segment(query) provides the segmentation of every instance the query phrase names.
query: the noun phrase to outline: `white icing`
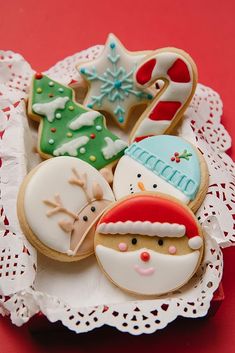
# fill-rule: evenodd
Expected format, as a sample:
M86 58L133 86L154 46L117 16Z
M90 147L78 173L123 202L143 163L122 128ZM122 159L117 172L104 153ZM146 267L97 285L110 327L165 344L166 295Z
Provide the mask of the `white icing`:
M138 186L138 182L142 182L147 192L148 191L156 191L164 193L173 196L177 198L184 203L187 204L190 202L189 198L179 190L146 168L141 164L129 157L130 156L124 155L119 161L115 170L113 182L113 188L116 199L119 199L124 196L128 195L132 193L142 192ZM137 174L141 174L141 178L137 178ZM155 183L157 186L155 189L153 186Z
M28 225L39 240L47 246L57 251L70 254L70 234L63 231L59 224L60 220L67 221L72 221L71 217L63 213L57 213L50 217L45 214L51 209L42 200L52 200L58 193L64 206L69 210L77 214L87 205L87 198L82 188L73 185L67 181L73 176L72 172L72 168L76 168L77 171L82 174L87 173L87 184L88 192L92 195L92 186L94 182L99 183L104 193L103 197L107 200L114 201L114 197L111 189L106 181L98 171L87 163L74 157L63 156L49 159L41 164L29 181L26 186L24 200L24 210Z
M101 223L97 228L97 232L104 234L137 234L153 236L166 237L181 237L185 235L185 226L180 224L172 223L172 224L165 222L164 223L156 222L153 223L148 221L140 222L142 221L134 221L136 222L129 221L123 222L119 221L115 223L111 222L107 223Z
M156 121L149 119L144 119L140 124L136 130L135 135L136 136L156 135L160 135L163 134L170 125L170 121L166 120L160 120Z
M110 159L115 156L124 149L127 145L125 142L119 139L115 140L115 141L113 140L109 137L105 137L104 139L106 143L106 146L102 148L102 152L104 157L106 160Z
M54 150L53 155L56 156L65 155L63 154L67 153L71 156L77 156L78 152L77 153L78 148L85 145L89 142L89 138L87 136L83 136L81 137L75 138L75 139L65 143L60 146L56 149Z
M59 97L47 103L37 103L33 104L32 108L35 113L40 114L46 116L46 117L49 122L53 122L53 121L55 118L55 111L58 109L64 109L66 104L69 100L69 97Z
M194 236L194 237L189 239L188 244L191 249L196 250L200 248L201 248L201 247L203 243L203 241L201 237L199 236Z
M90 126L94 125L94 122L97 117L101 115L98 112L94 111L89 111L87 112L86 112L77 117L69 124L69 128L73 130L77 130L84 126Z
M158 52L153 55L146 60L146 62L154 58L156 59L156 64L152 72L151 79L145 84L141 87L147 87L153 83L159 81L159 79L166 79L169 83L167 87L163 93L157 96L148 108L144 111L139 120L143 122L138 126L138 121L133 129L134 133L132 140L139 136L146 135L148 134L147 131L150 131L152 126L152 134L159 135L165 132L164 124L168 124L168 128L175 116L173 116L172 120L169 120L163 123L164 120L160 120L154 121L148 118L152 111L157 105L159 101L166 101L170 102L173 101L182 103L180 109L185 105L192 92L194 86L193 71L191 64L184 56L179 53L174 52L170 52L170 48L169 51L163 52ZM188 69L190 76L190 82L173 82L170 78L167 73L177 59L181 59L186 65ZM144 65L144 61L141 65ZM138 71L138 67L136 71Z
M105 272L115 284L122 288L139 294L150 295L158 295L173 291L188 282L195 271L199 260L200 252L196 251L185 255L165 255L145 248L135 251L120 252L102 245L97 245L95 251L99 261L102 267ZM141 253L145 251L150 254L150 260L146 262L143 262L140 257Z
M103 51L98 58L90 62L82 64L78 69L83 68L91 72L95 68L97 74L102 76L106 71L107 75L107 81L111 82L115 81L111 74L109 74L109 70L113 73L113 65L111 61L107 60L107 58L110 54L110 43L115 42L115 51L119 58L117 63L120 73L117 77L117 79L123 78L122 70L124 69L127 74L134 70L146 56L149 52L144 51L142 52L133 52L127 51L125 47L121 43L115 35L109 34L108 38ZM138 96L130 92L126 95L125 89L128 85L128 76L127 79L123 84L123 90L121 91L122 99L115 99L118 93L113 88L110 94L105 94L105 89L100 88L105 84L105 81L94 79L88 83L90 83L88 92L84 102L85 106L91 102L93 97L104 96L100 104L96 104L92 109L99 109L108 112L117 119L114 112L118 107L122 109L122 115L125 122L130 111L133 107L141 102ZM140 90L134 83L132 90L138 92ZM147 93L151 92L147 90L143 90ZM129 79L132 79L133 74L132 74ZM86 74L82 76L86 79ZM143 91L142 87L140 91Z

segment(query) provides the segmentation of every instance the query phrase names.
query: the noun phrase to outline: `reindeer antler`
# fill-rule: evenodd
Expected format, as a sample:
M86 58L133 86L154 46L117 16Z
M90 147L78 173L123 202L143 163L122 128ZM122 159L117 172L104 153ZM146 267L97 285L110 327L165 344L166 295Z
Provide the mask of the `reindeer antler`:
M58 193L54 196L54 200L43 200L44 203L49 206L53 208L53 209L50 210L45 214L49 217L57 213L64 213L70 216L74 219L79 219L78 215L77 215L63 206L61 199Z
M88 174L84 173L80 176L75 168L72 168L72 172L74 176L73 176L69 179L69 183L75 185L80 186L83 190L86 196L88 202L92 201L91 200L91 196L90 198L87 188L87 175Z

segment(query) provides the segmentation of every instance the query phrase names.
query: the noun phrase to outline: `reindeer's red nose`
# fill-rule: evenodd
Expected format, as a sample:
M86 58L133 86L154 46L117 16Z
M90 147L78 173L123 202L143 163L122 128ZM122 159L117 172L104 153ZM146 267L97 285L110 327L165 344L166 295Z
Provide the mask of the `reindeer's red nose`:
M141 260L145 262L149 261L150 259L150 254L147 252L142 252L140 255Z

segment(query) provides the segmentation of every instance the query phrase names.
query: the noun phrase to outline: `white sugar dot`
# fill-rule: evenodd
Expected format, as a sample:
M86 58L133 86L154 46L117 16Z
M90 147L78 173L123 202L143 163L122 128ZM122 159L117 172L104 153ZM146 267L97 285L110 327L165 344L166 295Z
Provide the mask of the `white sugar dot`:
M54 85L54 84L51 80L49 83L50 88L51 87L55 86Z
M83 154L87 151L86 150L83 146L81 149L80 147L80 153Z
M54 144L54 140L53 139L49 139L48 143L49 141L49 144L53 145L51 144Z
M62 92L63 94L64 90L63 88L59 88L58 90L61 94Z
M55 117L58 119L61 119L62 116L61 113L56 113Z

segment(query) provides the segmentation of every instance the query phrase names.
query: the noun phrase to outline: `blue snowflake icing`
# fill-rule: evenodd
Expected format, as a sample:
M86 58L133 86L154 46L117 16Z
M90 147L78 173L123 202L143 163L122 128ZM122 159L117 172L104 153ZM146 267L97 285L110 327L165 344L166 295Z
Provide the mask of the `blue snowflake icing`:
M110 52L106 58L112 63L112 69L108 68L101 74L99 74L94 66L91 70L84 68L80 68L80 73L86 76L87 80L90 81L98 80L102 83L100 87L100 95L95 96L91 96L91 102L87 106L92 109L95 105L101 108L103 101L105 98L109 100L109 102L116 103L116 105L113 112L117 119L119 123L124 123L126 112L123 103L130 95L134 95L139 100L146 99L150 100L153 98L151 94L135 89L134 85L133 74L136 69L136 64L128 73L125 68L120 65L120 56L117 52L115 42L111 42L109 45Z

